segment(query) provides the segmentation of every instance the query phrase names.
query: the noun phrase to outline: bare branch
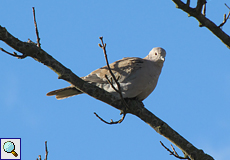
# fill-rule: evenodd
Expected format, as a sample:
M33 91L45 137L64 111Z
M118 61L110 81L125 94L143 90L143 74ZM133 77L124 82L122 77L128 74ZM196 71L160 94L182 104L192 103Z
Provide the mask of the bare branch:
M95 112L94 113L96 116L97 117L103 122L107 124L117 124L121 123L124 119L126 115L127 114L123 114L123 115L121 119L117 121L113 121L112 118L110 122L108 122L103 119Z
M170 145L172 149L174 154L177 156L179 156L172 144Z
M185 12L188 13L189 16L192 16L197 19L200 24L199 25L200 27L204 27L203 26L207 28L215 35L230 49L230 36L227 34L218 26L213 22L204 16L206 15L201 14L201 11L203 6L206 2L206 0L198 0L196 8L189 7L189 6L180 0L172 0L176 5L177 8L181 9ZM206 12L204 11L203 11L204 13ZM206 11L206 8L205 9Z
M35 28L37 39L37 46L40 48L41 47L39 34L36 20L35 13L35 9L36 8L32 7L33 13L34 22Z
M45 141L45 152L46 152L45 156L45 160L49 160L47 159L48 157L48 152L47 141Z
M121 99L125 105L121 111L120 115L121 114L123 114L122 118L119 120L114 122L111 118L111 122L108 122L103 119L99 116L98 115L98 114L94 112L95 115L102 121L107 124L117 124L123 122L124 119L126 115L126 111L128 106L123 97L121 90L120 83L118 81L119 77L117 78L116 78L111 69L109 64L107 55L106 50L106 43L103 42L103 37L99 37L100 41L101 39L101 44L99 44L99 47L103 49L103 51L105 58L108 69L112 77L110 81L107 75L105 75L105 76L107 80L114 90L118 93L119 93ZM118 88L117 90L116 88L113 84L113 80L114 80Z
M230 13L229 11L227 18L225 13L224 15L224 19L223 22L217 27L222 27L227 21L229 19Z
M188 8L190 5L190 0L187 0L186 5Z
M188 157L183 157L179 156L172 145L171 146L173 150L172 152L169 148L167 148L160 140L161 145L169 152L170 152L170 155L172 155L177 158L180 159L192 160Z
M206 15L206 2L203 7L203 9L202 13L205 17Z
M27 56L25 55L19 55L15 52L11 53L7 51L2 48L0 48L0 50L14 57L17 57L19 59L23 59Z
M105 75L105 79L106 78L108 82L116 92L120 94L120 91L116 89L114 85L113 86L113 81L112 77L110 81L107 75Z
M48 160L48 152L47 145L47 141L45 141L45 153L46 151L45 155L45 159L43 160ZM37 156L40 157L35 160L42 160L41 155Z
M101 44L99 45L103 50L106 61L107 66L110 73L118 88L119 89L115 91L119 91L118 92L120 95L122 99L123 97L121 91L120 83L118 82L109 65L108 59L106 51L105 47L106 49L106 42L104 45L103 38L104 37L99 37L100 41L101 39Z
M225 13L224 15L224 19L223 22L217 27L222 27L227 21L228 20L230 15L230 11L229 10L228 16L227 14L227 18ZM230 9L228 5L225 3L225 6L230 10Z
M230 10L230 8L225 2L225 6Z
M201 11L203 7L206 2L206 0L197 0L197 4L196 9L198 13L201 13Z

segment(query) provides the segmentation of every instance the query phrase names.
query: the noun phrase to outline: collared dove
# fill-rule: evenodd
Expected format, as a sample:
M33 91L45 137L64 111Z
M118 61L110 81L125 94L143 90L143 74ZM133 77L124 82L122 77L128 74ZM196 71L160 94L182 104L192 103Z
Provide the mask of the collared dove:
M110 64L110 68L120 84L123 98L135 98L141 101L148 97L150 93L154 90L157 84L159 76L165 60L166 52L163 48L157 47L153 48L145 58L127 57L120 60L114 62ZM88 75L84 77L81 77L83 80L93 84L111 93L115 96L119 98L120 96L112 87L108 82L105 76L106 74L108 77L108 79L113 79L109 71L107 66L98 69L92 72ZM62 99L70 97L76 95L83 93L73 86L68 87L52 91L46 94L49 96L56 95L56 99ZM114 80L112 80L113 85L117 88L117 86Z

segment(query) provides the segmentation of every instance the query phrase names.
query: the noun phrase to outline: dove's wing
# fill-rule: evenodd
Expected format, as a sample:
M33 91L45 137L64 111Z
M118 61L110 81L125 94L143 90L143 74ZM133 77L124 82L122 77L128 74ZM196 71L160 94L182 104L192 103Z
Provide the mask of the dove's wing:
M110 65L112 71L115 76L123 89L124 89L126 84L127 84L127 80L130 76L135 75L134 72L141 68L141 63L143 63L143 59L139 58L124 58L122 59L117 61L111 64ZM98 69L92 72L88 75L84 77L81 77L82 79L91 83L99 87L104 89L109 92L111 92L115 94L115 96L119 96L114 89L110 85L105 77L106 74L111 81L111 75L106 65L103 67ZM76 95L83 93L77 89L73 86L68 87L52 91L46 94L49 96L56 95L57 100L58 99L62 99ZM112 81L115 87L116 87L115 81L114 80Z
M155 63L151 61L144 59L132 57L128 57L130 58L124 58L111 64L110 63L110 68L120 84L122 91L123 97L126 98L134 98L136 97L141 100L145 99L154 89L157 83L157 82L161 69L156 69ZM112 79L108 69L106 65L103 67L98 69L94 71L85 77L83 77L84 80L94 84L99 87L102 88L107 91L114 94L115 96L119 96L109 83L105 77L106 74L109 79ZM112 81L114 86L117 88L115 82L116 81Z
M132 57L129 57L116 61L109 65L113 73L120 83L124 82L131 76L135 74L134 72L135 72L141 68L144 61L143 59L139 58ZM105 66L103 67L98 69L92 72L88 75L84 77L82 77L83 80L88 81L94 83L99 83L104 84L104 83L108 84L108 82L105 76L106 74L110 81L112 77L107 66ZM115 83L114 80L113 82Z

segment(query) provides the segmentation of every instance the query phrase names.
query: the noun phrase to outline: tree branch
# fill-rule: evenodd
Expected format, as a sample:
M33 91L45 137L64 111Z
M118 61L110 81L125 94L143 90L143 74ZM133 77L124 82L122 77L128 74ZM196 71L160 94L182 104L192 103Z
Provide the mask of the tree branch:
M206 2L206 0L197 0L197 4L196 9L198 13L201 13L202 9Z
M21 55L19 55L15 52L11 53L7 51L2 48L0 48L0 50L14 57L17 57L19 59L23 59L27 56Z
M177 152L176 152L174 147L171 145L171 148L174 150L172 151L168 148L160 141L161 145L171 154L169 155L172 155L177 158L180 159L192 160L188 157L183 157L179 156ZM187 155L186 154L186 156L187 156Z
M172 0L176 5L177 8L181 9L185 12L189 14L188 15L193 17L197 19L200 24L199 25L200 27L204 27L203 26L207 28L215 35L230 49L230 36L227 34L218 26L213 22L207 18L206 18L204 13L204 16L201 12L203 6L206 2L206 0L198 0L196 8L188 7L190 6L186 4L180 0ZM189 2L191 1L187 1L187 3Z
M107 55L106 50L106 43L103 42L103 37L99 37L100 41L101 39L101 45L99 42L99 47L103 49L104 54L108 70L109 70L111 76L112 76L110 81L107 75L105 75L105 79L106 78L108 82L115 91L119 94L121 99L125 105L122 110L120 114L120 115L123 114L122 118L120 120L116 121L113 121L111 118L111 122L108 122L103 119L95 112L94 113L96 116L97 117L103 122L107 124L117 124L123 122L124 119L126 115L126 111L128 106L125 101L123 97L121 89L120 84L118 81L119 77L117 78L116 78L111 69L109 64ZM113 84L113 82L114 80L116 84L118 89L117 90Z
M230 11L229 10L228 16L227 14L227 18L225 13L224 15L224 19L223 22L217 27L222 27L227 21L228 20L230 15ZM230 10L230 9L228 5L225 3L225 6Z
M97 118L98 118L103 122L107 124L118 124L122 122L123 122L124 119L126 115L126 113L123 114L122 118L117 121L113 121L112 118L110 122L108 122L103 119L95 112L94 113ZM122 113L122 112L121 111L121 113Z
M123 101L118 99L108 92L98 87L88 83L83 80L77 76L69 69L64 66L50 55L40 48L36 46L36 44L28 42L23 42L11 35L4 27L0 26L0 40L1 40L25 56L28 56L52 69L54 72L58 74L59 78L64 80L75 86L81 91L91 96L112 106L117 109L122 110L124 105ZM189 142L175 131L163 121L157 117L152 113L144 107L143 103L137 100L133 99L124 99L129 107L126 112L135 115L148 124L157 132L169 140L174 144L186 154L193 160L213 160L213 158L202 151L198 149Z
M45 159L43 160L48 160L48 152L47 141L45 141ZM42 160L41 155L37 156L40 157L35 160Z
M37 39L37 46L40 47L41 47L39 34L37 26L36 18L35 13L35 9L36 8L32 7L33 11L33 15L35 28Z
M48 157L48 152L47 141L45 141L45 153L46 151L45 155L45 159L43 160L49 160L47 159Z

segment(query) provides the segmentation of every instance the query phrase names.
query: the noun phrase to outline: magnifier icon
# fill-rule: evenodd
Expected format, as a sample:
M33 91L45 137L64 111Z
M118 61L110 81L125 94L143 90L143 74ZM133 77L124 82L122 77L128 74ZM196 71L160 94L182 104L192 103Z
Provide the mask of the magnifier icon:
M16 158L18 155L15 151L15 146L13 142L9 141L8 141L4 143L3 147L4 151L8 153L12 153Z

